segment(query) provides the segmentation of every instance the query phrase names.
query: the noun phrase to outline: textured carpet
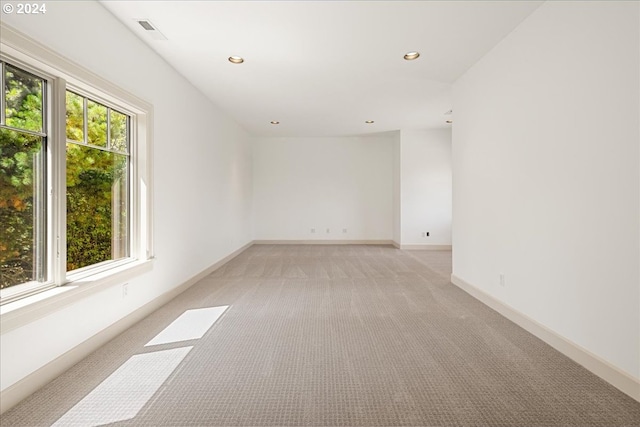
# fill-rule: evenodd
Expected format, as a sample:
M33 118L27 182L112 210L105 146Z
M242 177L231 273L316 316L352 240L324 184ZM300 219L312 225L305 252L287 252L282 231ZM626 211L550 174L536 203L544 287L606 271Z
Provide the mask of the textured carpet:
M400 425L443 426L640 426L640 404L622 393L449 283L451 268L450 252L442 251L407 253L388 246L284 246L258 245L251 248L124 333L1 417L2 426L72 425L221 426L396 426ZM192 323L184 341L171 341L188 314ZM216 320L210 328L196 322L205 322L211 314Z

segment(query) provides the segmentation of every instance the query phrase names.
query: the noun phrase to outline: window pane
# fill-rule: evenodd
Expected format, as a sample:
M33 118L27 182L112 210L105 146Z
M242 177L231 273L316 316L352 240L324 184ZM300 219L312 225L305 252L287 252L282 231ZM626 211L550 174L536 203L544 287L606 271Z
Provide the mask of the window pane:
M87 113L88 121L88 143L94 145L102 147L106 147L107 143L107 107L92 101L88 99L87 103L88 115Z
M80 142L84 142L84 109L83 100L84 98L74 93L67 91L66 94L66 139Z
M127 122L127 116L123 114L113 110L111 110L110 121L110 139L111 149L127 153L127 143L128 139L127 130L128 129Z
M69 271L105 261L118 259L129 256L128 182L128 156L67 142L67 267Z
M43 138L36 136L0 128L0 289L31 281L45 281L45 261L46 240L45 226L46 222L44 181Z
M43 132L43 113L42 109L43 99L43 80L24 71L13 67L9 64L5 64L5 82L4 93L6 102L5 106L6 120L7 125L16 128L39 132Z

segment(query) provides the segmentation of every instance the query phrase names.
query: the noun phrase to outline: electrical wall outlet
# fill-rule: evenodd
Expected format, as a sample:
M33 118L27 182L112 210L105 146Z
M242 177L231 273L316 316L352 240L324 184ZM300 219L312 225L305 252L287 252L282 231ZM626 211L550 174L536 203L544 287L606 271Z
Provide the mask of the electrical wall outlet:
M506 287L505 276L503 273L500 273L499 276L499 283L501 287Z
M125 298L128 296L128 283L124 283L122 286L122 297Z
M347 228L343 228L342 232L345 233L347 233Z
M316 229L315 228L311 228L310 231L312 234L315 233L316 233Z
M330 233L330 229L328 227L326 230L327 235L328 234Z

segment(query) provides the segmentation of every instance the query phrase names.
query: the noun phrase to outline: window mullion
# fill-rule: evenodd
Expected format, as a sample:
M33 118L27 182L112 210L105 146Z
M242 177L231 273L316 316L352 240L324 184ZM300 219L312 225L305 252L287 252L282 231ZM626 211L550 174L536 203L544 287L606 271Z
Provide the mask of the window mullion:
M5 63L2 61L0 61L0 88L2 95L0 98L0 124L5 124L6 107L5 106L6 99L5 90Z
M83 97L83 142L87 145L89 140L88 135L88 99L85 97Z
M34 131L26 129L22 129L11 126L8 126L4 124L0 124L0 128L1 127L5 129L19 132L25 134L37 136L42 137L46 137L48 133L42 132Z
M66 283L66 162L66 81L58 78L53 85L52 96L51 129L52 189L52 222L53 248L52 252L54 266L53 271L53 279L58 286Z
M50 138L47 137L51 129L49 116L51 112L49 96L51 82L47 80L42 80L42 99L41 103L42 113L42 130L45 134L41 139L41 149L34 160L37 165L34 169L34 202L33 206L34 214L33 231L34 239L33 256L34 262L35 280L39 282L47 282L51 276L49 269L51 265L49 247L50 238L49 223L50 200L49 183L50 179L48 155Z
M107 106L107 134L106 139L107 137L106 145L107 149L111 150L111 108Z

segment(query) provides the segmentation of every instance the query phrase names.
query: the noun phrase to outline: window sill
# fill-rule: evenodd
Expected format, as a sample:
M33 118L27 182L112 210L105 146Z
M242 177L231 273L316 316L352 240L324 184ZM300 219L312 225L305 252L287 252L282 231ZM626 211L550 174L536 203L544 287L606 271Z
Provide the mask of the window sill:
M149 271L152 269L153 259L133 262L89 276L85 276L80 279L68 283L0 306L0 334L4 334L62 309L107 288L124 282Z

